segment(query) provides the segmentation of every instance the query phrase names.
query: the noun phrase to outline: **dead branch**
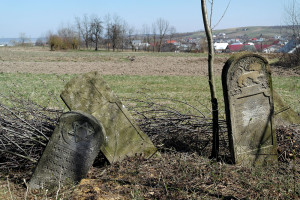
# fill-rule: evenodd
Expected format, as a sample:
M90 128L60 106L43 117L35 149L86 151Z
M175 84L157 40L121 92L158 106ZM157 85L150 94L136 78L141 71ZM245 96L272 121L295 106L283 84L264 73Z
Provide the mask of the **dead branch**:
M48 109L29 100L23 98L22 95L17 95L14 91L10 96L0 95L0 161L1 159L0 168L23 168L33 166L37 162L43 151L57 123L59 117L62 113L62 110L58 110Z

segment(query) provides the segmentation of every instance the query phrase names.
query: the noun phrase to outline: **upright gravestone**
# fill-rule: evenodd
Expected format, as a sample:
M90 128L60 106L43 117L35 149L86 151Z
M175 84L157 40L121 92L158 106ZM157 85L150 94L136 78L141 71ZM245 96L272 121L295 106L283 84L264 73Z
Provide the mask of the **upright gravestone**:
M127 156L133 156L136 154L142 154L147 158L148 158L158 153L156 148L146 134L141 131L139 127L135 124L133 119L130 114L122 103L113 92L108 85L97 72L91 72L79 76L69 81L66 85L64 91L61 93L61 97L70 110L80 110L92 115L102 123L106 132L105 139L105 143L101 146L101 150L108 160L111 163L122 160Z
M60 118L59 123L51 137L44 152L40 159L32 177L29 183L29 187L32 189L36 189L44 187L54 187L66 183L76 183L86 176L100 150L100 146L104 143L104 139L105 131L100 123L92 116L88 114L80 112L69 112L63 114Z
M259 55L248 53L242 53L232 56L226 63L222 72L222 81L228 130L230 150L234 163L242 163L248 165L262 165L277 162L277 148L276 137L274 129L273 118L274 107L273 105L272 82L268 61Z

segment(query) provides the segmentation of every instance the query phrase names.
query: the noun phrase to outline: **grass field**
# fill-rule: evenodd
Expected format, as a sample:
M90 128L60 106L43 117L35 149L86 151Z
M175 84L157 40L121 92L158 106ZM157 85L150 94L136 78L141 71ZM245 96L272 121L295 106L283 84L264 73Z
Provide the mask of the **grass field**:
M187 102L194 106L203 104L209 107L209 101L210 97L207 77L201 76L140 76L136 75L132 76L128 75L103 75L104 78L116 94L122 99L131 98L140 98L147 94L151 98L159 98L163 97ZM0 73L0 81L1 93L4 95L8 95L12 91L18 91L27 98L29 98L44 106L51 106L52 101L48 99L50 97L59 99L59 95L63 89L66 82L77 75L38 74L36 75L25 73ZM289 105L297 112L300 113L300 108L299 104L300 98L300 77L272 77L274 90L278 92L286 102ZM220 77L216 77L216 82L217 96L219 100L221 110L224 110L222 87Z
M25 196L34 199L77 199L103 197L103 199L219 199L289 199L298 198L300 194L299 179L299 159L295 162L283 163L265 168L246 168L213 161L194 152L172 152L163 153L161 159L155 159L147 161L142 158L128 159L123 162L101 168L93 167L89 173L89 180L78 187L72 186L66 189L62 188L60 192L44 190L36 193L27 194L23 179L30 177L31 171L17 171L0 172L0 199L24 199ZM10 105L9 94L32 100L41 105L51 108L65 108L59 96L66 83L77 74L93 70L100 71L107 82L116 94L127 104L132 104L131 99L144 99L166 98L164 103L169 103L168 98L186 102L198 108L206 115L210 115L210 97L206 72L206 54L127 52L64 51L51 52L47 49L37 48L24 49L20 48L0 48L0 102ZM273 82L273 87L296 112L300 113L300 77L294 72L283 71L274 67ZM224 107L220 74L223 65L229 55L218 55L216 63L216 85L220 108L220 116L224 118ZM182 103L173 104L176 109L182 112L189 112ZM129 61L128 56L136 56L136 61ZM197 67L201 68L199 72L193 70ZM141 66L142 70L137 67Z

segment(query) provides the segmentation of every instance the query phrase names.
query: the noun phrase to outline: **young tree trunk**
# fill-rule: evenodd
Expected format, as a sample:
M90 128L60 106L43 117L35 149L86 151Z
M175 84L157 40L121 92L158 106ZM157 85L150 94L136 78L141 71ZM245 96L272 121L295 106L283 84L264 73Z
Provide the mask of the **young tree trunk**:
M95 51L98 51L98 38L96 36L95 45Z
M89 47L88 43L88 39L85 39L85 46L87 50Z
M216 97L216 93L213 69L214 55L213 42L212 31L210 26L208 22L207 9L206 4L206 0L201 0L202 13L204 26L208 43L209 52L208 53L208 70L209 84L211 96L212 111L213 125L213 146L211 156L213 158L218 158L219 152L219 136L218 115L218 101Z
M156 44L156 40L154 35L153 40L153 53L155 50Z

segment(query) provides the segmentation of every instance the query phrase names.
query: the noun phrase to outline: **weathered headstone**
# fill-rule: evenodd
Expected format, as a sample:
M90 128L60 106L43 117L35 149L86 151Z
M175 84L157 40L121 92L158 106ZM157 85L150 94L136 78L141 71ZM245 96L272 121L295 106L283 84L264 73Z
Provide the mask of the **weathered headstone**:
M106 132L105 139L105 143L101 146L101 150L108 160L111 163L122 160L127 156L133 156L136 154L142 154L147 158L148 158L158 153L156 148L146 134L142 132L138 126L133 122L135 121L122 103L113 92L108 85L97 72L91 72L79 76L69 81L66 85L64 90L61 94L61 97L70 110L80 110L88 113L92 115L102 123Z
M242 163L248 165L262 165L277 162L277 147L275 131L273 121L273 116L274 108L273 104L272 83L268 61L259 55L248 53L243 53L232 56L226 63L222 72L222 80L224 97L225 103L226 117L228 129L230 150L234 163Z
M86 176L100 150L100 146L104 143L104 139L105 131L100 123L92 116L88 114L80 112L66 112L60 118L59 123L51 137L40 159L29 184L30 188L35 189L43 187L54 187L64 183L76 183Z

